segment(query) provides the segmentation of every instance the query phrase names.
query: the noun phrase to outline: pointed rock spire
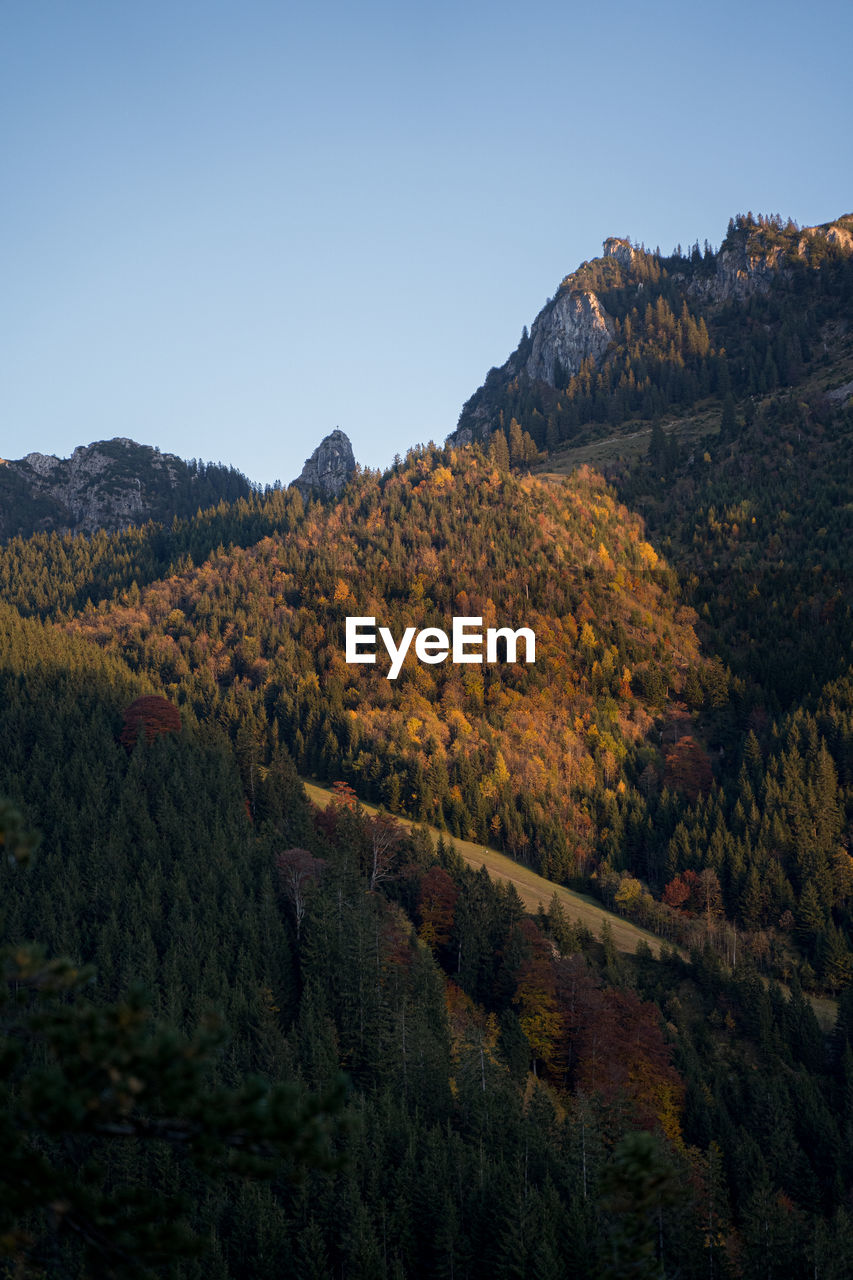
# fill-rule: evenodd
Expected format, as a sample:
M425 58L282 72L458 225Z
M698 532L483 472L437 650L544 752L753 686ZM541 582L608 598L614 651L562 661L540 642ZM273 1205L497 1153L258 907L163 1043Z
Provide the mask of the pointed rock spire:
M337 428L325 437L307 460L301 474L293 483L305 498L317 493L325 497L337 497L355 471L356 465L350 440L344 432Z

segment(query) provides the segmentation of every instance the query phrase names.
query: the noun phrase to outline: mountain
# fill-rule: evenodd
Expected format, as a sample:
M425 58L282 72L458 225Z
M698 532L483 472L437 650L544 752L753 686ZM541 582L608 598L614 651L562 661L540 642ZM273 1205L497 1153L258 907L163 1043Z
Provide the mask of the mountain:
M172 454L119 437L76 448L69 459L32 452L18 460L0 459L0 542L16 536L27 537L34 533L91 534L100 529L113 532L152 520L162 522L193 515L199 509L248 498L256 488L234 467L197 461L187 462ZM322 440L293 484L304 496L338 497L357 467L347 434L337 429Z
M252 484L233 467L184 461L169 453L119 437L76 448L69 459L32 452L19 460L0 460L0 541L37 532L91 533L100 528L113 531L150 520L167 521L217 503L250 496Z
M853 713L853 524L850 517L853 449L853 217L800 231L793 222L747 216L733 219L721 249L662 258L622 239L605 240L605 255L569 276L504 367L493 372L464 408L454 441L476 436L489 445L490 456L543 475L571 475L577 467L596 466L628 509L643 513L646 536L678 576L682 603L694 611L701 650L720 661L735 692L727 716L705 726L704 745L718 756L714 801L690 804L671 831L663 900L674 903L697 873L720 877L726 915L751 929L768 929L776 945L798 947L807 985L817 969L836 988L850 979L851 921L844 880L851 828L850 724Z
M703 404L796 386L817 366L849 360L853 342L853 214L820 226L801 229L778 218L755 218L750 214L733 219L719 251L693 249L666 257L620 238L605 239L603 257L584 264L565 278L505 364L490 371L483 386L466 402L450 442L486 441L499 429L508 437L513 462L529 461L522 442L526 432L537 449L550 453L615 433L632 434L644 423ZM844 398L842 377L834 388Z
M721 248L662 257L619 237L604 241L604 255L568 276L504 367L491 373L463 410L453 441L477 437L493 454L540 474L569 474L578 466L593 465L604 475L629 509L642 512L650 539L679 576L685 604L696 610L699 641L745 683L758 722L820 705L824 687L846 678L853 654L853 539L848 498L853 477L853 216L801 230L793 222L747 215L732 220Z

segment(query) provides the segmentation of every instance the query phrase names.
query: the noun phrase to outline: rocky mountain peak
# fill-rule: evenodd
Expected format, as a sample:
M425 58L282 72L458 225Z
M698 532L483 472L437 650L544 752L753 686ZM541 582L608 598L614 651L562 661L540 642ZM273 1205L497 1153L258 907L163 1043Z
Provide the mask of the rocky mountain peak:
M351 443L347 435L337 428L325 437L306 461L300 476L292 482L297 487L304 498L319 494L325 497L337 497L355 471L356 465Z
M630 267L639 255L639 250L635 249L628 238L608 237L603 241L603 257L615 257L623 266Z
M615 331L613 320L593 290L576 287L573 277L568 277L554 298L546 305L533 322L530 334L496 374L510 378L520 375L555 388L580 371L584 360L600 361L612 343ZM449 439L460 445L487 438L492 428L491 416L486 405L474 405L468 418Z

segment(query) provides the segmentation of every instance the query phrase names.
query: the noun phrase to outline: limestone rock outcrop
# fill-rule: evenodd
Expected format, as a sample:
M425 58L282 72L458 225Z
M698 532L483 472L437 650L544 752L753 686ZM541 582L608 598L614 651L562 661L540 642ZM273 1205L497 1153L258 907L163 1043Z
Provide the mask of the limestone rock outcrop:
M0 542L16 535L27 537L36 532L90 534L101 528L112 532L147 521L170 522L176 516L190 518L200 509L251 495L254 486L241 473L217 463L187 462L177 456L123 437L77 447L68 459L33 451L18 460L0 460Z
M307 460L299 477L292 482L304 498L319 494L324 497L338 497L357 468L350 440L344 432L337 428L325 437Z
M100 528L114 530L145 521L151 513L154 494L176 489L179 478L180 459L151 447L140 445L126 438L120 437L76 448L69 459L32 451L20 460L6 462L4 469L4 480L15 485L16 490L43 513L39 522L44 529L62 532L91 533ZM8 529L6 535L18 530Z
M553 299L548 302L534 321L529 335L496 373L502 377L511 378L520 375L553 386L579 372L585 359L601 360L613 341L615 326L596 293L587 289L573 288L570 276ZM450 438L450 442L461 445L488 438L493 426L490 413L483 404L475 404L466 420Z
M630 267L639 255L641 251L633 247L628 238L614 237L607 237L603 243L603 257L615 257L624 267Z
M571 290L559 293L553 303L538 316L531 330L532 348L524 366L529 377L555 386L554 372L557 365L569 376L578 372L584 359L591 357L598 361L613 339L613 323L594 292Z
M751 245L747 236L741 236L732 244L724 244L716 255L714 272L708 277L693 278L687 285L687 292L691 297L713 302L743 301L753 295L768 292L775 279L789 271L793 248L788 244L760 243ZM801 228L795 247L796 258L809 262L826 244L843 253L853 252L853 235L843 221Z

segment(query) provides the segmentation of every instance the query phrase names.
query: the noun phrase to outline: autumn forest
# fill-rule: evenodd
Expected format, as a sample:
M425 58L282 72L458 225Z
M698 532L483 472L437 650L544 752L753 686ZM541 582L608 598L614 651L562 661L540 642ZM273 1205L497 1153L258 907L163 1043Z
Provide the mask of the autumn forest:
M0 1277L352 1280L595 1280L599 1277L841 1280L853 1272L853 637L850 522L853 449L853 237L847 217L825 232L746 214L732 221L721 249L663 256L635 245L582 266L559 289L597 295L611 320L606 353L536 380L527 373L533 336L469 400L448 443L415 446L382 473L359 467L338 498L250 485L232 471L193 464L147 523L85 535L24 531L0 544L0 920L4 980L0 988ZM345 662L345 618L374 615L392 629L444 627L457 615L536 632L536 663L424 664L411 650L393 682L383 667ZM556 890L533 910L512 879L477 864L476 850L500 852Z

